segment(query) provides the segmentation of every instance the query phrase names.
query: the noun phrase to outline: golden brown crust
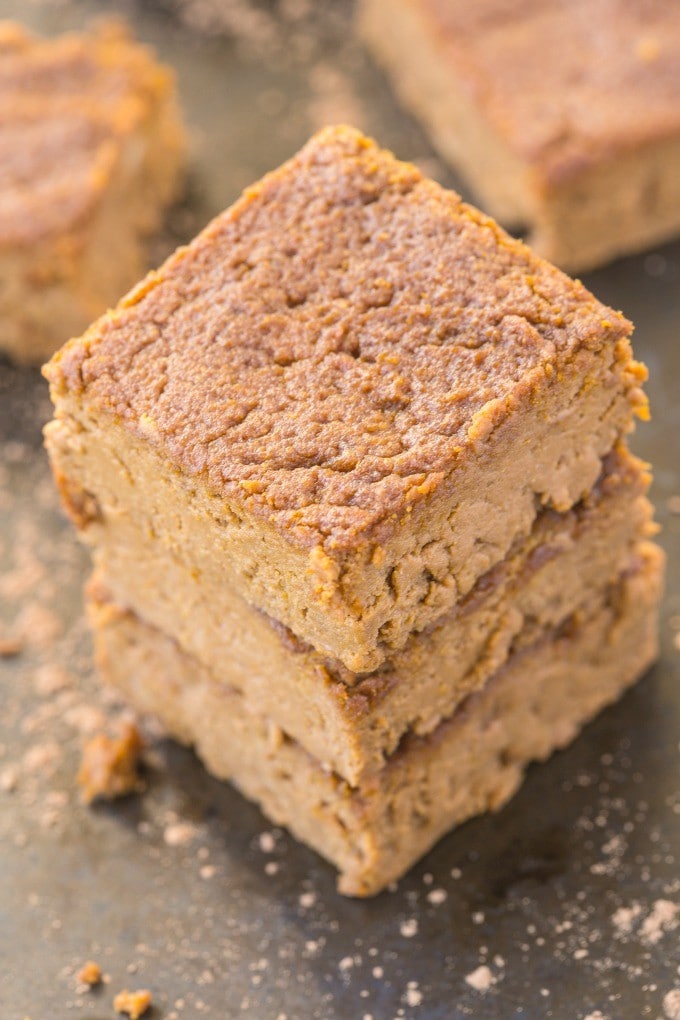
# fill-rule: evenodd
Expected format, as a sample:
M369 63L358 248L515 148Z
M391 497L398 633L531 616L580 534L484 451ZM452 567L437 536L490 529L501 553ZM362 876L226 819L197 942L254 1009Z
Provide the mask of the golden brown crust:
M14 23L0 22L0 248L30 245L46 237L80 232L108 183L123 141L152 118L173 89L172 73L158 64L146 48L132 41L121 22L104 21L85 34L68 34L53 40L36 39Z
M610 3L594 3L590 0L555 3L551 0L467 1L452 3L441 0L411 0L431 24L432 37L446 53L486 117L515 152L540 171L542 179L557 183L606 158L680 133L680 21L676 7L665 0L614 0Z
M233 506L266 518L303 545L345 548L363 540L375 525L399 517L435 492L529 393L539 395L582 352L595 363L603 352L627 364L629 322L503 232L496 224L350 128L321 131L294 159L250 189L187 248L178 252L81 338L70 343L46 367L55 398L74 393L86 407L110 413L162 451L175 466L226 497ZM633 364L628 381L632 391L641 375Z

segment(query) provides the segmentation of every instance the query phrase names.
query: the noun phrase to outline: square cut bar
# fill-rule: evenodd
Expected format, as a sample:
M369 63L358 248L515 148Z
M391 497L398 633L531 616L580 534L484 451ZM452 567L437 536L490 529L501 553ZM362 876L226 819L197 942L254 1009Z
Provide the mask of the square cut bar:
M106 600L101 593L89 603L100 672L140 710L159 716L173 736L193 746L214 774L233 781L245 795L258 802L270 818L286 827L340 868L339 891L350 895L371 896L399 877L451 827L480 812L499 809L517 790L528 762L544 758L573 739L581 726L628 687L656 656L657 612L662 572L662 555L657 547L647 545L615 585L554 632L513 654L480 691L473 694L428 736L408 736L379 772L354 789L338 776L325 770L292 739L273 739L270 720L251 710L240 693L222 684L169 637Z
M601 460L647 407L639 386L645 370L631 359L628 321L503 232L495 223L349 127L324 129L294 158L252 188L92 327L57 353L45 370L56 407L56 422L46 430L48 446L66 505L79 526L128 514L158 547L190 564L212 599L229 588L318 650L356 672L372 671L466 596L479 578L504 559L515 542L528 535L542 506L565 512L588 493L601 473ZM106 498L101 472L110 475Z
M163 210L177 194L184 143L172 72L158 63L147 49L132 40L120 22L104 22L85 34L68 34L52 40L35 39L18 25L0 21L0 351L19 362L41 363L71 336L82 331L96 317L117 301L148 268L143 240L159 226Z
M559 625L578 608L587 593L601 593L624 570L639 543L650 530L650 505L643 495L649 479L640 462L622 450L607 458L605 471L592 492L569 512L541 511L527 539L518 540L503 562L481 577L466 598L370 674L355 674L296 639L292 633L250 606L226 586L218 605L189 566L148 539L126 515L120 513L104 524L92 523L85 534L93 549L95 566L113 600L172 638L221 682L240 691L252 711L267 716L272 724L354 787L382 766L407 732L422 734L432 731L471 691L482 686L516 648L536 640L536 635Z
M650 3L532 0L501 4L491 0L362 0L360 10L362 32L378 61L386 68L401 100L420 117L439 151L463 176L482 207L506 225L529 227L531 247L564 268L581 270L670 238L680 231L680 22L676 5L659 0Z

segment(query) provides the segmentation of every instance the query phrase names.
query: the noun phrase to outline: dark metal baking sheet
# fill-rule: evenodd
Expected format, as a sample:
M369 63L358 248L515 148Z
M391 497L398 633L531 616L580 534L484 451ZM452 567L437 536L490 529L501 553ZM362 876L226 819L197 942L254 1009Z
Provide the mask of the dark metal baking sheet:
M0 1019L112 1018L112 995L123 987L152 989L155 1018L388 1018L680 1017L678 933L680 798L678 768L680 649L680 244L676 243L594 273L585 280L598 295L635 319L637 353L649 366L653 420L635 434L634 449L655 464L654 496L669 564L659 664L618 704L600 716L569 749L530 771L525 787L501 814L472 821L443 840L394 890L366 903L338 897L331 868L268 822L233 790L207 776L191 754L163 740L151 748L145 795L91 810L79 804L74 779L83 739L121 709L103 699L92 673L80 592L87 561L58 507L41 444L41 426L49 414L45 385L37 372L0 365L0 636L22 632L25 646L17 658L0 659ZM256 4L247 0L170 0L165 4L0 0L0 16L21 18L48 33L83 24L91 14L111 9L129 15L139 34L176 66L193 139L189 200L171 218L171 233L156 246L155 261L233 199L242 187L295 151L313 129L328 121L353 120L405 157L415 159L446 183L454 183L353 36L350 4L293 0ZM92 994L78 990L74 973L88 957L98 961L110 980Z

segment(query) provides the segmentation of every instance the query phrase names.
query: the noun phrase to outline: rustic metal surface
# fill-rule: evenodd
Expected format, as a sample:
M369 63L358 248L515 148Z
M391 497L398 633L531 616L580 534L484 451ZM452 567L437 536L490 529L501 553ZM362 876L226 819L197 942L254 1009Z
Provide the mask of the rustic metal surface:
M233 790L207 776L191 754L163 741L151 750L145 795L90 810L79 803L74 782L82 741L121 709L105 702L92 674L80 589L87 561L59 510L41 444L40 429L50 410L39 373L0 365L0 635L23 634L22 654L0 660L0 1019L112 1018L112 995L123 987L152 989L155 1018L396 1018L679 1017L677 916L680 807L678 748L680 701L680 243L591 274L586 281L598 295L637 321L636 352L649 366L653 421L638 430L634 449L655 464L654 494L670 564L659 663L632 692L593 723L573 746L531 772L523 789L500 815L472 821L443 840L394 890L366 903L337 897L332 869L268 822ZM153 257L192 234L251 180L290 155L317 125L334 120L354 120L404 157L418 159L441 180L451 182L417 125L400 111L386 83L352 36L350 5L289 0L252 7L243 0L168 0L167 5L0 0L0 16L22 18L48 33L83 24L92 11L121 10L179 71L182 96L193 131L190 194ZM110 980L91 994L78 988L74 974L88 957L98 961ZM208 12L214 19L202 33L196 24Z

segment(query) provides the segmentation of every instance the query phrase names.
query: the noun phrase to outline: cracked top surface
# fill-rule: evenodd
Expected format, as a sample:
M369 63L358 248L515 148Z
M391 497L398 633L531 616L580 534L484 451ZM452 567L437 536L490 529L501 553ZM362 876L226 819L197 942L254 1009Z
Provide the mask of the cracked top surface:
M444 47L471 96L514 150L540 168L548 179L559 180L613 152L631 149L657 139L677 136L680 131L680 17L677 4L663 0L571 0L567 3L542 0L419 0L415 4L431 17L434 40L439 48Z
M87 34L67 34L53 40L36 39L15 23L0 21L0 246L27 245L47 235L61 234L78 226L87 216L107 182L119 151L118 141L141 124L172 87L171 74L156 64L146 49L132 41L122 24L112 21L101 23Z
M476 456L488 432L511 411L522 395L559 380L560 372L579 349L592 352L592 361L628 357L628 321L596 301L583 287L533 255L484 216L350 128L329 128L317 134L295 158L243 194L242 198L80 338L69 342L45 368L56 404L69 397L92 412L106 412L153 445L176 466L247 511L263 516L299 543L339 549L356 545L379 523L398 519L416 502L429 496L467 458Z

